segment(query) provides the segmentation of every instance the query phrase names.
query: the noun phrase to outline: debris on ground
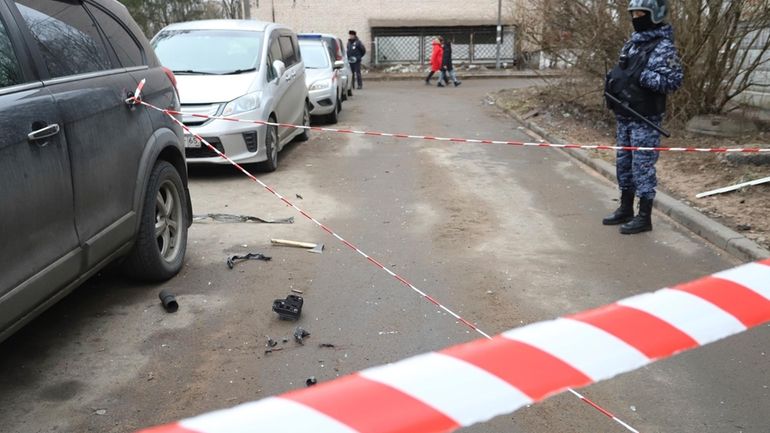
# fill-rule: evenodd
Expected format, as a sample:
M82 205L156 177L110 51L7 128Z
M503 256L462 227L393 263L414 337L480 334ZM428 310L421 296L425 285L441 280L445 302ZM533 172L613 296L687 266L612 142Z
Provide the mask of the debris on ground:
M174 294L164 289L159 293L159 297L164 308L167 312L172 313L177 312L179 307Z
M310 333L301 327L297 326L299 327L296 327L294 333L294 337L295 341L302 345L304 345L304 338L310 337Z
M296 198L302 200L303 198L303 196L297 193L296 195L295 193Z
M306 380L306 386L311 387L309 386L313 386L317 384L317 380L313 375Z
M294 224L294 217L283 218L279 219L267 219L253 216L215 213L193 215L193 223L201 223L208 222L205 220L212 220L216 222L227 223L246 223L251 222L255 223L276 224Z
M301 294L305 293L302 290L296 289L295 289L290 290L294 293Z
M271 239L271 242L273 245L284 246L308 249L309 252L316 253L322 253L325 247L323 243L315 243L294 241L281 239Z
M268 336L267 337L267 341L266 346L271 348L277 346L278 342L274 340Z
M320 346L318 347L323 348L334 348L337 347L333 344L329 343L322 343L318 345Z
M108 412L104 409L98 409L93 412L97 415L103 416Z
M770 177L766 177L764 178L757 179L750 181L741 183L734 185L721 188L697 194L696 197L701 198L713 195L718 194L734 191L745 187L758 185L766 183L770 183Z
M277 351L281 351L285 349L283 348L269 348L264 351L264 354L267 355Z
M260 253L249 253L243 256L235 255L227 258L226 262L229 269L233 269L236 262L240 261L253 260L269 261L273 258Z
M283 337L282 339L282 343L284 343L284 344L288 342L290 340L286 337Z
M285 320L298 320L301 314L302 308L304 301L302 297L290 294L284 299L278 299L274 300L272 310L278 314L280 319Z

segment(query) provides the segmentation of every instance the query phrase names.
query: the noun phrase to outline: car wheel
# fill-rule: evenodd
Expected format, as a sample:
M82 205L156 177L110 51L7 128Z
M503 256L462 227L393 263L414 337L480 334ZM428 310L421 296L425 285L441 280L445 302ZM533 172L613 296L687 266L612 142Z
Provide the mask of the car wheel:
M302 124L303 126L308 127L310 126L310 115L308 105L306 101L303 113ZM309 140L309 130L304 128L301 133L297 135L296 140L302 142Z
M265 144L267 160L261 163L259 168L263 171L271 172L276 170L278 166L278 131L276 125L267 125ZM269 121L275 123L275 119L271 118Z
M125 272L132 277L149 281L164 281L176 275L182 268L186 249L188 224L187 207L187 198L181 178L175 167L167 161L160 160L155 165L150 175L142 212L139 231L132 250L123 264Z
M339 99L338 99L335 106L333 112L328 115L327 116L327 123L332 124L337 124L339 120L340 104L340 103Z

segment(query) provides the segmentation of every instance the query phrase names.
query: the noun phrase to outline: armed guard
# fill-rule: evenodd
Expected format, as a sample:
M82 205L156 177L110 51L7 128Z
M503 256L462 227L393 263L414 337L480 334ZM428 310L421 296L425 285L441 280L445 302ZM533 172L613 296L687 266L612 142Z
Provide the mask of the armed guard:
M660 146L660 132L644 121L648 120L659 127L665 114L667 94L675 91L682 85L683 73L678 53L674 45L673 28L664 21L667 14L666 0L631 0L628 8L635 32L621 50L619 62L607 76L605 91L615 97L620 103L608 99L608 106L615 112L617 123L617 146L654 147ZM620 225L620 234L634 234L652 230L651 214L657 185L655 165L659 156L659 151L636 151L618 150L616 161L616 172L621 195L619 208L611 215L603 219L603 225ZM634 204L635 196L639 198L638 214L634 215Z

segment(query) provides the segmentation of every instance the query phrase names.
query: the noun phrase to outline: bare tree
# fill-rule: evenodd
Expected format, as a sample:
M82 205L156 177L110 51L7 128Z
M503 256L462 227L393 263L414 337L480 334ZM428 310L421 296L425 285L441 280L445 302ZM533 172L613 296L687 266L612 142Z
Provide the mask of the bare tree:
M217 3L209 0L120 0L129 10L134 18L148 37L152 37L158 31L167 25L174 23L200 19L225 17L223 9L219 8Z
M676 44L680 52L685 73L684 87L673 96L670 113L684 120L694 114L724 112L740 94L753 87L770 85L762 80L759 71L769 61L770 37L770 0L741 1L727 0L682 0L669 2L670 12L669 18L676 31ZM599 87L606 72L617 60L619 50L632 31L627 10L628 0L534 0L529 2L516 2L517 24L524 39L551 56L587 72Z

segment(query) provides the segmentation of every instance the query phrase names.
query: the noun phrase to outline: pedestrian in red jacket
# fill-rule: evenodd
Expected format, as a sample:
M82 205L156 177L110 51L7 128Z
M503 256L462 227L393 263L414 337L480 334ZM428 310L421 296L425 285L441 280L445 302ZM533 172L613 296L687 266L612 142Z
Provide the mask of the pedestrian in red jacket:
M440 71L442 67L443 49L443 38L439 36L433 40L432 46L431 63L431 70L425 80L426 85L431 85L430 81L432 77L436 72Z

